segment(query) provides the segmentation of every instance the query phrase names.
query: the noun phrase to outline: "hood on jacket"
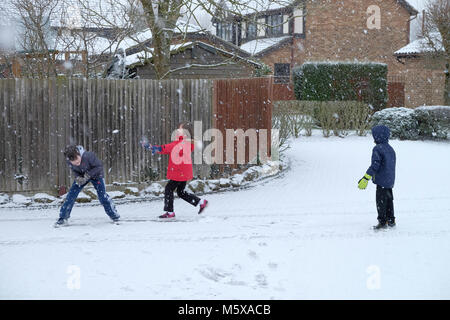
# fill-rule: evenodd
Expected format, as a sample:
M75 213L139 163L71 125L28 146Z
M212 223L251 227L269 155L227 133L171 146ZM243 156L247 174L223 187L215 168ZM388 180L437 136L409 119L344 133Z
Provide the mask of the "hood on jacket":
M83 154L85 151L84 147L80 145L78 145L77 148L79 152L81 157L83 156Z
M389 141L390 135L390 130L387 126L383 125L377 125L372 128L372 135L376 144L386 143Z

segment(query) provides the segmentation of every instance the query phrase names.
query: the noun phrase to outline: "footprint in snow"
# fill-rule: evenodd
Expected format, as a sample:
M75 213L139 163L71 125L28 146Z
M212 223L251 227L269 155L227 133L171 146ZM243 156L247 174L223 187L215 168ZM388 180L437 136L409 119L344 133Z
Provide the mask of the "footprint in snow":
M256 252L251 250L249 250L248 255L253 259L257 260L258 258L258 256Z
M223 279L231 275L230 273L224 271L219 269L208 268L205 270L201 270L200 273L206 278L213 281L218 282Z
M245 286L248 284L244 281L239 280L234 277L233 273L228 272L218 269L208 268L205 270L200 270L200 274L209 280L211 280L215 282L221 282L228 285L239 286ZM241 266L235 264L233 268L234 270L236 266L240 267L237 269L241 269Z
M277 263L271 262L269 264L268 262L268 267L273 270L277 269L278 265Z
M268 284L266 276L262 273L260 273L255 276L256 283L257 281L258 286L263 287L267 287Z
M128 286L124 286L120 288L122 291L133 292L134 290Z

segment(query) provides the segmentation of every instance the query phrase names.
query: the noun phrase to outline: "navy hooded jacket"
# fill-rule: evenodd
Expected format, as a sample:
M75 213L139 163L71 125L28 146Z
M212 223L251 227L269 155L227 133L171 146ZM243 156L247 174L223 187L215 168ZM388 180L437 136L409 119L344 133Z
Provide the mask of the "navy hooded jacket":
M373 183L385 188L393 188L395 180L396 155L393 148L389 144L390 131L389 128L383 125L378 125L372 128L372 135L376 144L377 145L373 148L371 165L366 173L372 177Z
M71 164L69 160L67 160L69 166L72 170L76 177L83 176L87 173L90 177L96 179L103 178L103 164L96 156L93 152L85 151L82 146L77 146L80 153L81 158L81 162L79 166L75 166Z

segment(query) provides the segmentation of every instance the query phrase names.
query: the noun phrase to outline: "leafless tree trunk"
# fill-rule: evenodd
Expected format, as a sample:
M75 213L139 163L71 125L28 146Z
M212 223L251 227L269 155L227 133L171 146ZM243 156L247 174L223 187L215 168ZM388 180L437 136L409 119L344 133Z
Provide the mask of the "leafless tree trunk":
M157 79L162 79L170 71L170 46L172 42L173 35L176 24L181 15L181 9L183 5L183 0L168 0L164 1L160 0L140 0L144 11L147 23L152 33L153 46L154 50L153 55L154 67Z

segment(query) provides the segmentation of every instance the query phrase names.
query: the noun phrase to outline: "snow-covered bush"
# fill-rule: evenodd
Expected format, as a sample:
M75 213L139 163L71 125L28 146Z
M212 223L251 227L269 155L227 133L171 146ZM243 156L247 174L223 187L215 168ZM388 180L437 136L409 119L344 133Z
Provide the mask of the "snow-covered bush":
M430 110L423 108L413 110L416 118L418 122L418 126L419 136L424 139L447 139L447 130L443 123L437 115Z
M402 140L435 139L446 139L449 128L450 111L450 107L420 107L415 109L401 108L390 108L379 111L374 114L371 122L372 126L382 124L387 126L390 128L392 138L398 138Z
M379 125L384 125L390 128L392 138L398 138L402 140L415 140L419 138L418 122L414 114L414 109L410 109L402 107L398 108L389 108L376 112L372 117L371 122L372 126Z

